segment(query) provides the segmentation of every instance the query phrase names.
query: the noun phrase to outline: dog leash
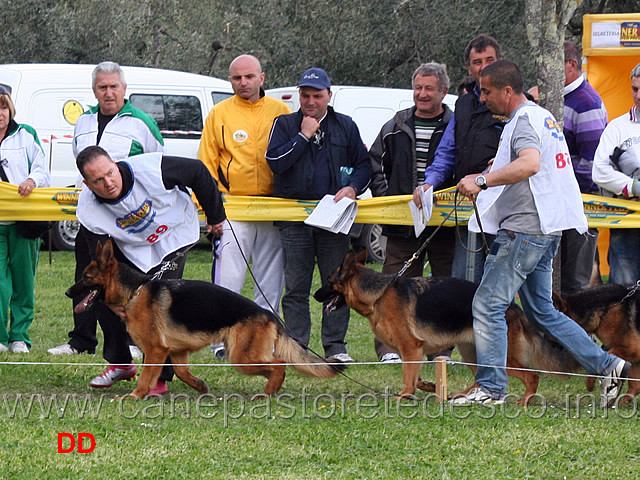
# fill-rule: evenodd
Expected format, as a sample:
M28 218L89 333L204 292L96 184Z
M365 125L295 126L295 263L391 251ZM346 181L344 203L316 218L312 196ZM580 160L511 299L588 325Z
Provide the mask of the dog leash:
M255 286L261 294L282 328L289 334L290 332L285 322L275 310L267 298L256 279L249 263L241 247L231 223L227 221L242 257L253 280ZM399 397L399 394L381 391L363 383L355 379L344 372L337 372L341 375L352 382L370 391L381 395ZM331 366L333 363L329 361L309 346L301 345L304 348L310 353Z
M475 197L471 197L476 217L481 233L483 244L478 250L471 250L464 245L459 231L459 225L457 213L457 209L464 198L464 196L458 201L459 193L456 188L454 196L454 204L453 208L432 233L412 256L406 261L401 269L396 275L396 277L402 276L415 260L416 261L437 233L444 225L449 218L454 214L457 236L463 247L467 251L475 253L484 250L488 252L489 249L478 212L475 200Z
M175 254L171 259L162 261L160 269L153 274L150 280L154 280L161 279L166 271L173 271L177 270L179 265L176 261L177 259L186 256L187 252L196 244L194 244L174 252Z
M476 199L476 195L470 196L473 206L474 210L474 214L478 223L482 240L482 244L479 248L474 250L469 248L464 244L462 240L458 221L457 212L457 205L453 207L456 211L455 217L456 231L457 237L461 244L464 249L468 252L473 253L477 253L483 251L488 254L489 248L483 228L479 213L477 208ZM459 194L458 190L456 190L455 197L456 199Z
M627 299L634 295L640 288L640 280L638 280L634 286L629 287L627 295L618 303L621 304Z

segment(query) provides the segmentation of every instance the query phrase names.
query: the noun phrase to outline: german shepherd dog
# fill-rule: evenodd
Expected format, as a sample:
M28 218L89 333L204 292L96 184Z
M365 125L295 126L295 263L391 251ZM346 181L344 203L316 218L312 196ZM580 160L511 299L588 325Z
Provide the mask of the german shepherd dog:
M163 364L169 354L174 364L174 373L183 381L202 394L209 392L206 383L191 374L187 366L189 354L215 342L224 342L229 360L238 371L247 375L261 375L267 378L264 394L271 395L279 391L285 378L285 363L299 363L292 368L306 375L323 378L334 377L346 367L343 363L314 357L287 334L275 315L246 298L222 287L203 281L173 279L169 280L153 279L117 261L114 257L112 244L109 239L104 245L98 244L96 259L87 266L80 281L67 291L67 295L73 298L92 290L80 305L89 305L100 298L109 306L123 306L126 313L123 319L132 338L145 354L145 364ZM162 366L147 365L143 369L136 389L129 395L137 399L144 398L158 380Z
M577 322L588 333L596 336L602 343L608 347L610 353L631 362L629 378L640 378L640 292L634 292L622 285L611 283L607 283L564 297L554 292L554 304L556 308ZM628 393L620 399L620 403L627 403L640 392L640 381L629 381ZM587 386L589 390L593 389L595 377L588 377Z
M455 344L465 363L476 364L476 357L473 328L472 301L477 287L474 283L450 277L408 278L379 273L365 266L366 250L356 254L353 250L347 253L340 267L329 275L328 285L315 292L314 297L329 309L336 308L345 304L369 320L372 331L380 340L398 350L403 361L402 367L404 388L399 395L400 398L412 396L417 388L430 392L436 391L433 383L419 379L421 364L404 362L421 362L425 355L436 353ZM540 376L533 371L523 370L532 368L542 370L570 372L579 368L578 364L565 350L546 338L529 323L523 311L513 303L506 312L508 335L507 373L521 380L525 386L525 392L518 404L526 405L536 392ZM454 396L468 392L469 388ZM476 367L470 367L474 374Z

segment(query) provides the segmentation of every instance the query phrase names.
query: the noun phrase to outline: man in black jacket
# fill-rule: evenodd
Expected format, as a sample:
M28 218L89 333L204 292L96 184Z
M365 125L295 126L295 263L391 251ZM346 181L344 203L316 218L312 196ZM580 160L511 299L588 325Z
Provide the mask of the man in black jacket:
M507 118L492 112L480 100L479 80L480 72L488 65L500 59L500 46L496 40L488 35L482 34L470 41L465 50L464 59L468 72L475 82L471 92L460 96L456 103L455 112L445 131L435 154L435 159L426 171L424 184L420 187L426 191L432 185L436 190L450 185L446 182L453 176L453 185L469 174L483 172L487 167L488 163L495 155L500 137ZM481 244L474 233L468 234L466 227L460 228L462 244L457 241L452 272L452 276L480 283L482 275L485 256L483 252L469 253L465 247L474 250ZM414 199L419 206L419 192L415 191Z
M295 113L277 117L272 128L266 158L274 174L274 196L299 199L320 199L326 194L335 195L335 202L345 197L354 199L368 187L371 174L370 161L356 125L350 117L337 113L329 105L331 98L330 81L326 71L312 67L304 73L299 84L300 110ZM285 256L285 293L282 299L282 308L287 327L293 337L303 345L308 345L311 328L309 298L316 259L323 283L326 283L329 273L338 267L349 248L349 235L333 233L298 222L278 222ZM323 311L322 338L325 355L344 362L354 362L347 352L345 338L349 320L349 308L344 306L332 314L330 319Z
M426 169L433 162L436 149L453 113L443 102L450 83L445 64L427 63L419 66L413 74L412 83L414 94L414 106L399 112L384 125L369 151L372 164L372 176L371 189L374 196L404 195L413 193L417 186L424 183ZM436 227L427 227L417 239L412 226L384 225L383 230L387 240L383 273L397 273L408 260L434 231ZM442 227L405 273L408 278L422 276L427 255L433 276L451 276L455 241L455 229ZM384 362L400 362L399 354L376 338L375 345L378 358ZM444 188L452 185L451 176L439 186ZM443 355L450 355L451 351L445 351Z

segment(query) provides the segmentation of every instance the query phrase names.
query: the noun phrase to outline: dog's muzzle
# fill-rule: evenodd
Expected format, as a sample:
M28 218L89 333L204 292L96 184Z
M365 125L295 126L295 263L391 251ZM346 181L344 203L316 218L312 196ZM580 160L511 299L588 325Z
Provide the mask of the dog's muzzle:
M314 299L319 302L324 304L324 310L327 315L347 304L346 303L346 300L342 294L336 291L330 286L323 286L314 293Z
M74 307L74 313L83 313L92 309L95 302L103 298L104 290L102 286L97 286L90 289L77 283L65 292L65 295L70 298L74 299L83 296L82 300Z

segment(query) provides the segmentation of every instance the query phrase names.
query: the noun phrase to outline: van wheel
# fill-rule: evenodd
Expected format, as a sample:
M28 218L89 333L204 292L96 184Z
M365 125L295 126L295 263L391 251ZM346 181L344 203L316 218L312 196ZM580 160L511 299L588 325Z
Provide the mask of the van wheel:
M368 261L381 263L384 262L387 239L382 233L382 226L378 224L365 224L360 236L361 244L366 247L367 251Z
M75 239L81 224L77 221L57 221L50 231L52 245L54 249L62 251L73 251L74 249Z

